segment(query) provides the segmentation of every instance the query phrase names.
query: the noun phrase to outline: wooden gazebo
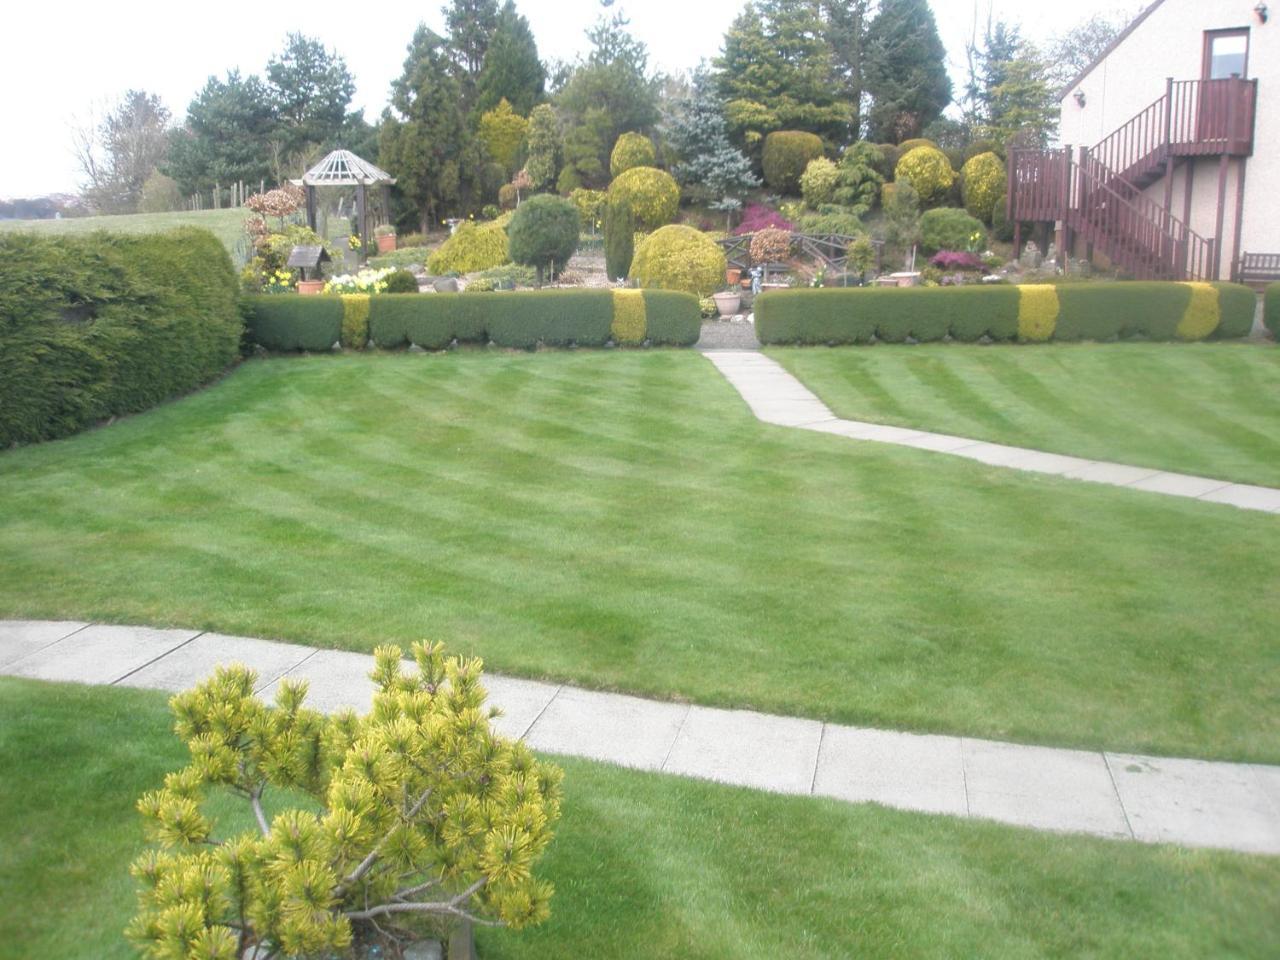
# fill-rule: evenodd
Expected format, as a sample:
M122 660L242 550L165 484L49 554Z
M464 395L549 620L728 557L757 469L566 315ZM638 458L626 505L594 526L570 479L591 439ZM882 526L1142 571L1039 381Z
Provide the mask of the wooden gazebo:
M390 210L389 187L397 181L385 171L345 149L339 149L330 153L304 174L302 179L291 181L296 185L304 188L308 227L317 231L317 214L316 191L317 187L337 187L354 186L356 190L356 209L361 241L361 259L369 248L370 237L368 192L371 187L381 191L384 209Z

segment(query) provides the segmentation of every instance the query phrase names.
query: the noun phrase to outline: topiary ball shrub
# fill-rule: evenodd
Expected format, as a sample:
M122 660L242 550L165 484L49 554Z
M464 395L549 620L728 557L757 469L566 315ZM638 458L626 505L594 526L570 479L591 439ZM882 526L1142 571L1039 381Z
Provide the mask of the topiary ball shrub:
M800 181L809 163L824 154L822 139L815 134L801 131L776 131L767 135L764 143L762 159L764 178L770 188L787 195L797 195L800 190Z
M933 147L919 146L903 154L895 167L895 180L911 182L923 203L935 202L944 198L955 180L956 175L949 161L943 152Z
M835 192L840 183L840 169L835 162L825 157L819 157L810 161L800 179L801 194L806 205L816 211L823 205L833 203Z
M943 250L961 251L984 248L987 241L986 231L982 223L962 209L943 207L927 211L920 218L921 243L928 254Z
M464 223L428 258L427 267L430 273L440 275L451 273L465 274L502 265L510 261L507 233L497 223L482 224Z
M705 234L693 228L681 225L669 225L658 230L643 240L636 248L630 275L641 287L681 291L705 298L723 285L727 263L725 253L718 244Z
M616 178L626 171L639 167L656 167L656 152L653 142L646 136L637 132L626 132L618 138L610 157L610 172L612 177Z
M927 138L912 138L902 141L898 146L899 156L904 155L914 149L922 147L926 147L934 149L939 149L937 142Z
M580 235L580 217L576 206L569 200L546 194L530 198L517 209L508 228L511 260L537 268L540 283L549 267L553 273L558 268L563 268L577 248Z
M987 152L975 156L966 161L961 169L961 190L964 207L973 217L989 222L996 202L1004 200L1007 187L1005 166L994 152Z
M638 230L654 230L672 222L676 218L679 208L680 191L677 183L670 174L652 167L642 166L626 170L613 181L608 190L610 198L623 200L631 206Z
M416 293L420 291L417 279L412 272L402 269L397 269L385 279L384 293Z

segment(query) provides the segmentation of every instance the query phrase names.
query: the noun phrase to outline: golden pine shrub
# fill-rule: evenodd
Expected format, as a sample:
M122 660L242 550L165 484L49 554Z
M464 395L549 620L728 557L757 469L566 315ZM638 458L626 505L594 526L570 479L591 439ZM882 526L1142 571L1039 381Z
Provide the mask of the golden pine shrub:
M1183 316L1176 329L1175 334L1178 339L1186 341L1204 340L1217 329L1221 321L1221 315L1218 290L1210 283L1202 282L1189 282L1184 285L1190 288L1191 295Z
M1054 333L1059 312L1059 302L1057 288L1049 284L1030 284L1019 286L1018 339L1029 342L1042 342L1050 340Z

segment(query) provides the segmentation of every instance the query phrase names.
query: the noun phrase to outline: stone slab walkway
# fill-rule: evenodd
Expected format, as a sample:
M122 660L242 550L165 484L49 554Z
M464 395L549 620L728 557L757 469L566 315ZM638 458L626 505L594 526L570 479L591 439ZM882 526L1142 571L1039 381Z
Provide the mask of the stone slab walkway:
M838 418L821 400L776 361L756 350L703 350L704 354L739 392L757 418L767 423L838 435L850 439L886 443L957 456L1000 467L1228 505L1268 513L1280 513L1280 489L1245 484L1076 457L907 428Z
M504 711L494 724L502 734L524 739L536 749L780 793L822 796L850 802L875 802L904 809L979 818L1045 830L1280 855L1280 767L1138 756L849 727L803 719L656 701L488 674L484 680L492 702ZM320 710L369 709L375 687L368 677L373 658L360 654L194 631L47 621L0 621L0 675L177 691L195 684L221 663L242 662L258 671L262 695L270 697L284 677L309 680L309 702Z

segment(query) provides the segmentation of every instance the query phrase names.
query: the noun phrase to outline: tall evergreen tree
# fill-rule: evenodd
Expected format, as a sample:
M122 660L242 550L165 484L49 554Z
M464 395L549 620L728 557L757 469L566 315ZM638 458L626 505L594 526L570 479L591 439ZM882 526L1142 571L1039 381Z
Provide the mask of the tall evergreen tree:
M384 114L379 139L379 164L397 177L399 189L419 210L421 229L425 232L449 208L458 208L466 201L479 168L479 152L471 136L462 105L459 82L454 73L446 41L424 25L419 26L409 47L403 73L393 84L391 102Z
M482 68L478 77L475 109L481 112L493 109L505 98L517 113L525 116L543 99L547 76L546 70L539 58L536 43L526 18L518 13L512 0L506 0L497 16L496 27L485 54Z
M881 0L880 8L868 29L865 62L866 87L872 101L869 123L869 136L872 140L897 143L920 134L924 127L939 117L952 98L952 88L946 67L946 51L939 36L935 19L926 0Z
M861 138L863 122L862 112L865 89L865 54L870 20L871 0L824 0L822 8L839 97L847 105L849 140L855 141Z
M562 149L562 138L559 121L553 108L548 104L540 104L530 114L527 135L527 159L525 169L533 190L545 190L554 184L558 173Z
M224 81L212 76L189 106L184 127L175 134L163 172L174 179L185 194L207 189L215 183L227 184L236 181L254 183L272 176L269 144L277 121L267 88L257 76L242 77L239 71L229 71Z
M299 154L311 148L334 143L347 121L348 108L355 92L355 82L343 58L334 51L326 50L322 43L298 33L290 33L287 38L285 48L268 62L266 70L267 93L277 121L277 137L283 153Z
M456 66L463 94L469 105L473 101L477 81L482 69L488 47L497 27L498 13L497 0L452 0L440 9L445 17L449 38L449 45L452 59Z

